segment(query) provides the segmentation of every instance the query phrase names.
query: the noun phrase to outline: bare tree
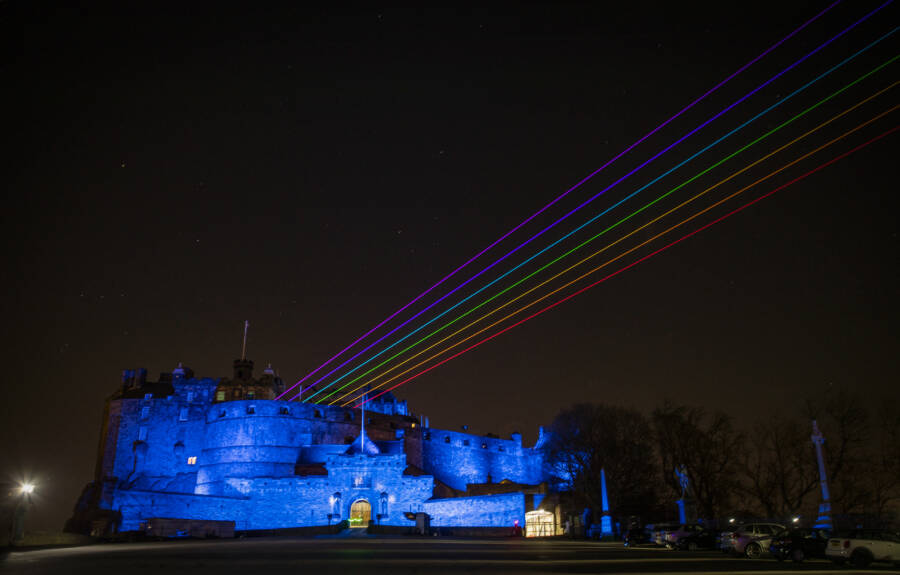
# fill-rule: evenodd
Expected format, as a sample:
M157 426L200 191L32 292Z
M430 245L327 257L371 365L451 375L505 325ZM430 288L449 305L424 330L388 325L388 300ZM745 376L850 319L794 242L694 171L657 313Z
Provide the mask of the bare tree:
M896 401L883 401L877 415L877 422L876 443L873 447L872 472L866 474L871 499L870 504L871 510L879 522L885 523L891 520L895 514L894 504L900 500L900 410Z
M612 513L619 516L644 514L655 506L656 480L658 475L653 456L653 437L651 428L645 416L633 409L602 404L579 404L559 412L552 424L550 438L545 451L548 463L564 485L572 490L580 502L596 510L601 510L601 469L605 469L609 502Z
M810 438L810 427L802 418L790 419L775 414L769 420L757 424L750 435L751 441L746 442L741 461L743 476L740 489L757 504L767 517L784 517L798 513L811 501L818 488L819 482L816 457Z
M737 478L740 467L735 452L743 443L743 435L734 428L730 416L720 412L709 414L701 408L675 405L667 401L664 405L654 410L652 419L658 442L658 449L664 480L676 495L681 495L681 486L673 474L674 468L684 466L700 516L708 518L717 517L727 504L737 485Z

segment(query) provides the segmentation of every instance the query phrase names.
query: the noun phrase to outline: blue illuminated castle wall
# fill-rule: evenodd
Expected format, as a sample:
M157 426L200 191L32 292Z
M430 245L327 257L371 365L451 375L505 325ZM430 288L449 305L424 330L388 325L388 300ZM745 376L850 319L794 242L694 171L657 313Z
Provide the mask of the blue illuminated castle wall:
M145 370L124 372L122 388L107 401L95 478L79 504L115 513L118 531L136 531L152 517L234 521L238 530L273 529L334 524L350 518L352 504L363 499L371 507L371 519L381 525L413 525L404 512L428 512L434 526L507 527L525 523L525 513L537 507L545 492L541 437L535 447L522 446L521 434L514 434L508 439L430 428L426 418L411 415L405 402L386 394L366 406L365 430L361 438L360 409L274 400L285 386L269 367L259 379L252 378L252 361L236 360L233 379L195 378L190 370L179 367L173 374L163 374L157 382L147 382Z

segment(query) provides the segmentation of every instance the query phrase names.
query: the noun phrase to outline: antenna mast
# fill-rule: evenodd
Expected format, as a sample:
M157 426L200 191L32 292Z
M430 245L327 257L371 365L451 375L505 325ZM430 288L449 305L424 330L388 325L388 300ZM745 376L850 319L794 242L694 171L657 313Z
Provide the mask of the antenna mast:
M361 406L361 423L360 446L360 452L364 454L365 452L365 445L364 441L365 437L365 393L363 395L363 402Z
M243 340L241 356L241 361L246 360L246 350L247 336L249 325L249 320L245 320L243 336Z

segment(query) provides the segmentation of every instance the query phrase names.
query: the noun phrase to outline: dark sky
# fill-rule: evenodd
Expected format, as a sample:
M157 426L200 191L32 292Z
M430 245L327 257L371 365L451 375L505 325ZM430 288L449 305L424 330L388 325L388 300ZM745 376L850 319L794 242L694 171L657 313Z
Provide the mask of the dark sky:
M6 362L2 386L2 473L37 478L41 495L33 526L58 529L92 473L104 399L116 389L122 368L148 367L152 379L183 361L202 376L224 377L240 351L242 322L251 320L249 355L258 365L272 362L286 380L297 380L518 223L818 12L826 3L563 3L334 6L176 3L109 4L3 2L4 189L3 227L7 255L4 308ZM728 411L746 426L776 410L789 412L829 386L849 386L874 401L894 395L898 374L896 134L398 390L434 426L505 434L521 429L528 441L563 407L578 401L605 401L650 410L666 397ZM471 274L549 223L878 5L846 2L629 154L465 271ZM599 199L508 261L515 264L897 25L897 9L892 5L728 115ZM882 43L791 102L641 195L647 201L895 55L896 39ZM896 63L774 139L678 193L683 199L887 85L897 77ZM897 93L890 92L754 172L756 178L897 103ZM895 113L742 197L746 201L895 125ZM753 180L747 176L723 187L717 198Z

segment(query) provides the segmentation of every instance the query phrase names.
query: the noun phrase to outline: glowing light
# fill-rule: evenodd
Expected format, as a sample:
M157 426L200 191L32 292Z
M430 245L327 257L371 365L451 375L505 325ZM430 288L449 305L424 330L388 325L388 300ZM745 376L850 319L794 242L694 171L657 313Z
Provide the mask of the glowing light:
M815 83L829 75L896 32L898 28L895 28L837 64L740 125L612 205L481 288L375 355L308 397L307 402L367 363L406 339L527 263L571 236L653 184L712 148L758 119L783 104ZM751 92L717 114L695 130L686 135L646 162L611 184L596 194L525 242L521 244L410 318L369 345L291 398L293 400L337 371L454 293L474 279L569 216L573 214L665 152L754 93ZM855 81L812 107L813 109L870 75L894 61L895 57ZM770 134L766 134L753 142L682 184L684 186ZM321 402L365 375L364 374L315 402ZM791 68L788 67L766 83L770 82ZM808 53L804 58L812 55L815 51ZM808 109L797 116L807 114ZM793 117L788 123L797 119ZM791 65L798 64L802 59ZM762 84L757 90L766 85Z
M728 522L731 524L733 524L735 521L735 519L733 518L729 518Z
M35 485L31 483L24 483L20 485L20 492L23 494L31 494L33 493L35 489Z
M601 535L612 535L613 533L611 518L609 515L603 515L601 518Z
M792 520L793 523L798 523L800 519L799 517L793 517Z
M341 355L413 304L460 271L482 255L552 206L648 138L692 108L748 68L764 57L836 6L841 0L837 0L736 71L711 89L612 158L603 165L550 202L482 250L443 278L410 301L304 377L276 398L279 399ZM867 18L882 8L882 6L863 18ZM851 26L856 26L861 20Z
M735 156L810 112L898 59L899 55L877 67L729 155L623 218L504 289L363 373L318 400L317 404L324 401L443 330L593 241ZM780 147L656 218L539 284L501 306L374 377L329 403L334 404L444 342L575 268L643 229L760 163L896 86L896 82L890 86L879 91L788 143ZM528 262L592 222L659 179L657 178L568 234L516 266L388 347L326 386L323 391L414 334Z
M724 215L637 260L557 301L464 349L432 366L401 382L365 400L368 402L420 376L469 351L538 316L641 263L718 223L736 214L783 189L798 182L867 146L897 131L900 126L895 127L856 147L777 187L771 191ZM353 407L359 408L362 402Z

